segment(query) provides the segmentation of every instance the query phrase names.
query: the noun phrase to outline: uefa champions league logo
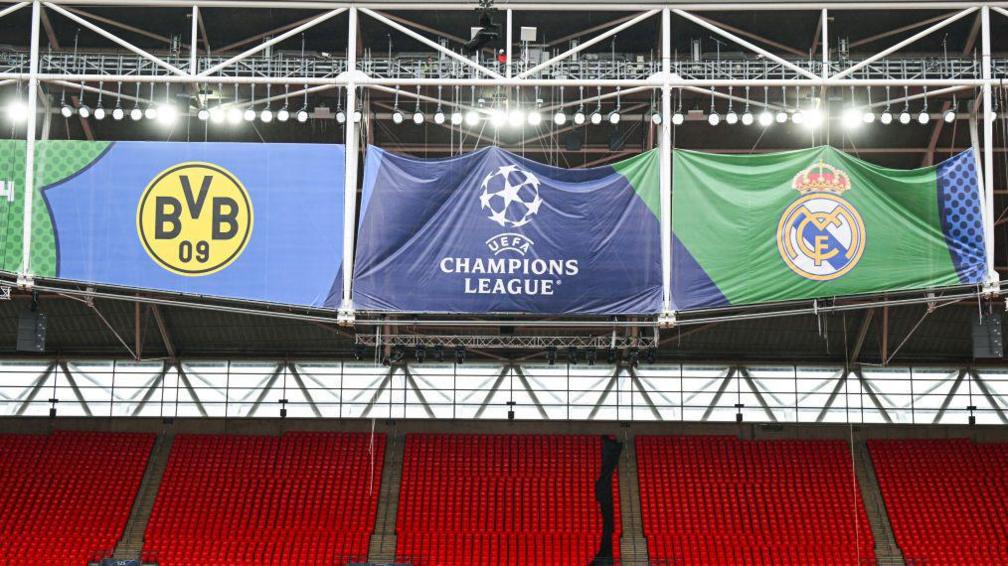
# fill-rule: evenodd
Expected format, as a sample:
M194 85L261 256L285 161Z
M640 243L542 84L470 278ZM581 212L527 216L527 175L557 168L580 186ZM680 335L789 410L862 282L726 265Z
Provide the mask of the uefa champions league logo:
M538 212L543 202L539 194L540 180L534 175L513 165L504 165L485 177L482 183L482 192L480 198L481 208L489 211L489 219L504 227L518 228L529 223Z

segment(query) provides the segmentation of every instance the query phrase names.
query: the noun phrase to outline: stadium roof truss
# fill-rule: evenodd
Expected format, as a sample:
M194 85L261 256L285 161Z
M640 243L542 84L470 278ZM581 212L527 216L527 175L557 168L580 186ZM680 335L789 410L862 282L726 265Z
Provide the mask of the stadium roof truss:
M507 60L499 69L465 55L430 37L460 39L388 12L472 10L471 3L423 2L379 2L180 0L36 0L14 3L0 11L0 18L23 9L31 12L28 54L13 54L0 69L0 84L27 83L28 102L26 171L33 172L40 84L114 95L103 83L203 85L300 85L266 100L283 100L340 88L347 109L356 109L365 90L394 92L401 96L441 101L400 87L500 87L510 89L549 87L595 88L597 93L560 103L565 107L641 92L652 92L664 117L672 114L675 91L691 91L733 100L741 98L715 90L719 87L745 88L912 87L929 89L932 96L979 88L981 96L968 116L974 147L980 148L989 280L985 291L999 292L994 261L994 119L992 92L1008 73L1008 61L995 61L991 52L992 14L1008 16L1005 2L873 2L665 3L649 2L625 3L511 2L501 9L505 16ZM524 10L569 12L600 10L626 12L624 17L575 35L581 42L537 62L514 61L511 51L514 44L513 13ZM943 10L947 13L860 41L873 44L899 33L914 33L860 59L851 60L830 45L829 14L840 11L872 11ZM213 56L200 10L209 8L242 10L281 9L313 10L315 15L227 46L225 51L246 48L238 53ZM157 39L168 37L86 11L93 5L119 9L172 8L191 11L191 27L185 54L167 55L134 44L121 36L121 30ZM736 11L804 11L818 14L818 29L808 54L733 26L719 24L704 13ZM573 60L586 49L651 19L658 19L659 60L585 65ZM673 19L690 22L751 53L753 60L705 62L682 61L673 55L671 38ZM261 55L284 41L336 18L346 19L347 41L343 57L276 59ZM407 57L358 57L360 18L369 18L424 45L439 57L437 62L425 66ZM895 54L967 17L977 21L963 57L934 62L897 60ZM47 14L58 15L96 34L131 56L58 51L42 54L42 27L56 47ZM671 306L671 195L661 191L663 314L654 322L668 327L677 321ZM343 273L352 273L357 191L344 191ZM29 248L34 175L26 174L23 263L18 283L26 289L33 285ZM361 125L346 120L346 186L358 186ZM660 175L662 186L671 186L672 125L667 118L659 127L657 144L662 153ZM351 277L343 278L342 303L336 320L351 325L359 318L351 299ZM926 92L886 100L889 105L928 96ZM976 39L981 49L979 63L967 57ZM920 292L911 302L934 300ZM47 123L52 112L46 108L42 118ZM242 108L255 102L235 101Z
M895 367L793 365L649 364L632 365L403 363L386 366L369 362L286 361L188 361L54 360L0 361L0 416L175 417L247 418L287 416L293 418L472 419L508 419L532 420L809 423L967 424L1008 424L1008 370L1003 368Z

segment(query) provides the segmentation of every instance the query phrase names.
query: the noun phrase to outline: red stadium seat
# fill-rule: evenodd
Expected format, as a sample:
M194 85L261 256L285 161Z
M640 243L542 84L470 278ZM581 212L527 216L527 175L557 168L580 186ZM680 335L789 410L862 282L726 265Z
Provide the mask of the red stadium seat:
M363 434L311 433L287 433L282 436L231 436L181 435L176 438L145 536L145 555L163 566L210 564L241 566L281 564L338 564L366 560L377 508L384 455L385 435L372 436Z
M602 519L593 486L601 471L601 438L590 436L496 435L438 435L416 434L407 436L397 522L397 560L420 566L458 566L517 565L585 566L596 556L602 532ZM618 483L614 474L612 489L616 507L614 553L618 560L620 531Z
M640 436L636 442L643 527L651 559L657 563L683 565L695 564L812 565L868 564L874 562L874 542L858 489L852 485L853 473L849 447L842 441L801 441L795 440L743 441L733 437L682 437Z
M885 440L869 441L868 445L896 539L908 564L918 564L930 566L955 565L1008 565L1008 443L981 444L964 439L943 439L938 440Z
M151 434L72 432L56 432L50 435L0 435L0 564L35 564L81 566L89 560L109 555L121 537L142 479L155 437Z

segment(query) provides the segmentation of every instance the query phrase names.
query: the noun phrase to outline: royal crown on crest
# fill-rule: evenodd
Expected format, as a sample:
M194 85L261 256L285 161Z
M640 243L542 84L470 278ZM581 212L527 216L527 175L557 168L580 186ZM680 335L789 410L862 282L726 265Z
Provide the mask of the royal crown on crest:
M794 178L792 185L794 189L804 194L826 192L840 195L851 188L850 179L846 173L820 160L819 162L798 173Z

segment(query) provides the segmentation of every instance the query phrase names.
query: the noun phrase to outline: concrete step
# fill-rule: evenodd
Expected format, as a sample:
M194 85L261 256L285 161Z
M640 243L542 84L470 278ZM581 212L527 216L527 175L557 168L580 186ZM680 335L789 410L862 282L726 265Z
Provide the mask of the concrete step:
M405 439L404 435L390 432L387 437L381 481L380 494L373 533L370 540L369 547L368 561L372 563L391 563L395 560L396 540L396 522L401 482Z
M867 446L862 442L857 442L854 447L855 472L875 543L876 562L880 565L893 566L904 566L905 562L901 551L895 539L878 482Z
M637 465L633 434L626 434L621 440L624 444L618 467L620 496L620 513L622 532L620 543L621 566L647 566L649 562L646 539L643 534Z
M165 433L158 436L150 455L141 485L133 504L127 524L122 537L115 547L113 554L114 559L139 559L143 549L143 537L152 512L154 504L167 464L174 439L174 435Z

